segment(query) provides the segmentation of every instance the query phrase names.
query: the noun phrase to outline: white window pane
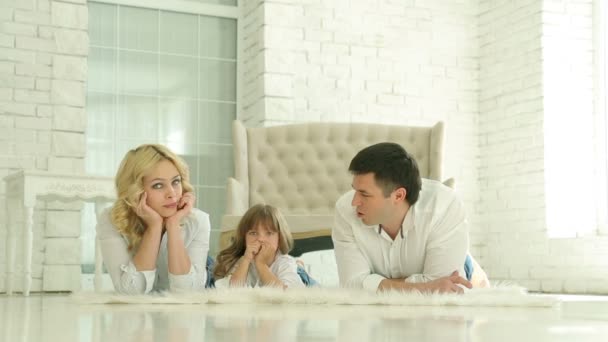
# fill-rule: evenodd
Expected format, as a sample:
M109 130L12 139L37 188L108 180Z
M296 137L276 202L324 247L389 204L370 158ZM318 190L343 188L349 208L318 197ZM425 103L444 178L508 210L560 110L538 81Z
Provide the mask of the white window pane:
M196 181L197 184L207 186L225 186L228 176L232 175L233 166L232 151L232 146L228 145L218 145L211 144L207 145L199 145L199 168L198 177Z
M117 51L115 49L101 48L91 48L89 53L88 66L89 73L87 86L89 90L108 92L114 92L116 84L116 55Z
M197 187L197 207L206 212L210 215L211 226L212 230L217 230L220 226L222 216L225 210L225 188L221 187L217 188L207 187ZM218 240L211 242L212 246L216 244Z
M197 142L197 135L202 134L197 131L198 105L197 101L193 100L174 99L168 98L162 98L160 102L160 121L159 125L160 139L168 142L180 144L193 143Z
M86 158L85 163L89 174L104 176L114 176L116 172L115 163L113 159L113 145L112 141L106 141L104 142L93 142L89 143L87 152L90 157Z
M212 228L217 232L224 210L226 178L233 175L231 139L231 125L236 116L236 20L205 17L195 14L185 14L123 6L89 3L91 50L89 58L87 147L86 168L89 173L114 176L121 160L128 151L145 143L162 143L185 159L191 171L191 181L198 195L197 207L211 214ZM236 6L236 0L210 0L208 3ZM83 255L93 256L93 243L86 243ZM211 246L216 249L217 241L211 240ZM94 259L85 257L85 261L90 263Z
M117 139L148 139L156 142L158 129L157 102L155 98L140 96L123 95L119 97L117 121Z
M89 92L87 100L87 139L92 142L107 141L112 141L114 137L114 120L116 112L116 103L114 94L101 93L93 92ZM90 151L86 152L90 155Z
M115 156L114 163L114 175L118 169L120 163L128 151L132 150L138 147L143 144L149 144L157 142L149 139L135 139L131 140L120 140L115 144L115 148L114 155Z
M119 64L118 68L120 76L119 93L157 95L158 79L158 54L126 51L120 51Z
M237 0L194 0L203 3L213 4L229 6L237 6Z
M160 68L159 95L164 96L179 97L193 99L197 97L198 91L198 59L189 57L166 55L160 55Z
M198 17L196 15L162 11L160 15L160 53L167 53L184 54L194 56L198 56Z
M211 60L201 59L200 64L200 98L204 100L211 100L232 101L236 101L236 63L216 60Z
M232 122L236 117L236 105L228 103L208 102L200 102L200 113L198 131L200 132L197 138L199 143L214 143L232 144Z
M195 180L193 175L197 173L198 149L197 144L192 144L178 143L167 141L160 141L160 143L166 146L179 156L185 161L188 166L190 173L190 183L194 186L196 186Z
M158 51L158 10L154 10L130 7L125 6L121 6L119 10L119 20L120 24L119 41L119 46L122 48L151 51Z
M204 16L200 16L200 46L201 50L200 55L202 57L209 57L231 59L236 59L236 40L232 38L236 36L236 20L232 19Z
M90 15L89 16L89 30L90 44L94 46L117 47L117 6L92 2L91 1L88 5Z

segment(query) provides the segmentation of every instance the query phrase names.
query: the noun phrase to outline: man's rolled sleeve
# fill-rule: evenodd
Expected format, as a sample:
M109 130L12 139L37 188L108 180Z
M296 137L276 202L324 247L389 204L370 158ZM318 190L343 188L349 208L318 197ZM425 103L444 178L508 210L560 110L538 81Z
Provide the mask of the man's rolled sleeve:
M380 275L376 274L370 274L363 279L362 285L364 289L372 291L377 291L379 287L381 282L386 278Z
M372 274L370 265L358 246L353 234L352 227L346 220L341 212L340 201L339 199L335 206L334 225L332 232L332 237L337 265L338 269L340 286L351 288L363 288L376 291L381 281L385 278L377 274Z

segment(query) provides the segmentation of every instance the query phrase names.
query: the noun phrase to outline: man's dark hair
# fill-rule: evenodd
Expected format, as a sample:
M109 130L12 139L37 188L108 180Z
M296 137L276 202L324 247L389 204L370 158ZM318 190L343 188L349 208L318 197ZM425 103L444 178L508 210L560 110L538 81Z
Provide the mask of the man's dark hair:
M387 197L396 189L402 187L406 189L406 198L409 204L413 205L418 199L421 186L421 179L419 169L416 161L401 145L394 143L384 142L369 146L361 150L352 160L349 166L349 171L355 175L374 173L374 178L378 186L382 188L384 196Z

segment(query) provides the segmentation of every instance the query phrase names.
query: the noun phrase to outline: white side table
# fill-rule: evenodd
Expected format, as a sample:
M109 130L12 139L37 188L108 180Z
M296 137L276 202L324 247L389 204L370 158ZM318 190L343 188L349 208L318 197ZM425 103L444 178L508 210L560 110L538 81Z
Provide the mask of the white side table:
M110 177L103 177L80 174L60 174L42 171L20 171L3 178L6 183L7 223L8 236L6 252L6 293L10 295L13 291L13 286L15 263L15 254L17 241L16 236L17 229L23 229L24 233L23 246L24 251L23 294L29 297L32 279L31 275L32 265L33 227L33 216L34 208L37 197L48 199L65 201L79 199L84 201L96 203L96 214L102 208L102 203L113 201L115 197L114 179ZM99 272L101 259L99 255L99 249L96 245L96 267L95 284L101 281ZM19 227L16 218L21 213L23 217L24 226Z

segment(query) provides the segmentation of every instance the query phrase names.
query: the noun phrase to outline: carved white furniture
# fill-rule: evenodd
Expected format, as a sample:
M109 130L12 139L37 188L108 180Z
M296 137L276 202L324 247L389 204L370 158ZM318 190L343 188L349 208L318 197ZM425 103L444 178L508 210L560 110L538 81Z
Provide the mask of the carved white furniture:
M33 217L34 208L37 198L67 201L79 199L84 201L96 203L96 211L100 210L104 202L114 201L115 196L114 179L110 177L103 177L78 174L60 174L41 171L20 171L3 178L6 183L7 209L7 221L8 239L6 243L6 292L10 295L13 291L13 285L15 265L15 255L17 244L16 234L20 228L24 231L23 246L24 253L23 268L23 295L29 296L32 278ZM97 287L101 280L100 273L101 265L97 265L102 260L96 247L96 269L95 282ZM23 226L19 226L18 215L23 215Z

